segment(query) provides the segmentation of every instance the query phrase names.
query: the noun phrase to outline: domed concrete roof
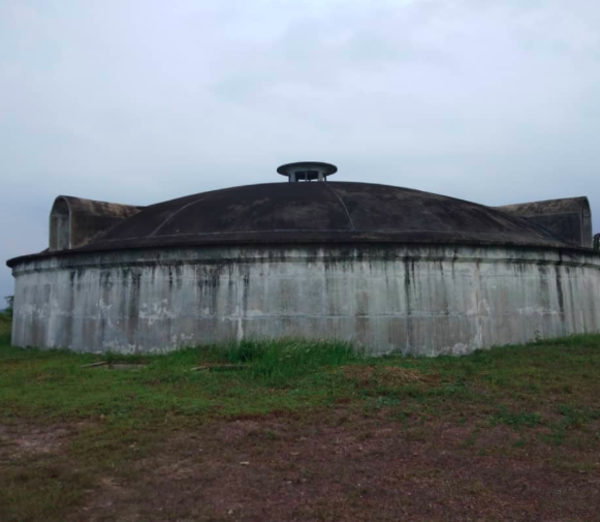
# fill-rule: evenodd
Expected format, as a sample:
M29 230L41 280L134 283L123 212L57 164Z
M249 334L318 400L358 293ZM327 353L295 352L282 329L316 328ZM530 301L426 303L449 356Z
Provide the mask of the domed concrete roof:
M214 244L238 244L359 242L507 244L549 246L566 246L544 229L522 218L488 207L466 201L410 189L366 183L329 182L325 183L278 183L244 186L202 193L149 206L74 251L106 250L149 247L209 245Z

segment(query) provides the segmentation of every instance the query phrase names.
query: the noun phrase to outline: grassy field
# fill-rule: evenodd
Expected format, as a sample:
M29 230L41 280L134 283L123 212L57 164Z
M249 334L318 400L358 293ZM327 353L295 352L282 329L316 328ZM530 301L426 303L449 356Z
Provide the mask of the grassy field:
M187 350L163 356L105 356L14 348L9 345L9 324L3 317L0 321L0 519L4 522L102 520L152 521L165 520L399 520L599 520L600 506L600 335L588 335L479 352L467 357L427 359L392 357L373 359L360 356L348 344L298 341L248 342L237 345ZM103 361L111 365L88 366Z

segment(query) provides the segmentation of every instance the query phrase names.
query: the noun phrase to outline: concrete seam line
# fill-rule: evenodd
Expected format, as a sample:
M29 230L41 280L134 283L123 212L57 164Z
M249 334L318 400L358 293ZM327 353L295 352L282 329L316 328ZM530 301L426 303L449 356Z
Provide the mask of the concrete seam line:
M195 200L180 208L171 214L147 237L154 237L159 230L169 222L177 215L189 207L198 203L205 200L207 198L200 198Z
M325 184L334 194L339 200L341 203L345 211L350 223L352 230L355 230L355 227L353 221L346 205L343 199L338 193L335 189L333 189L329 184Z

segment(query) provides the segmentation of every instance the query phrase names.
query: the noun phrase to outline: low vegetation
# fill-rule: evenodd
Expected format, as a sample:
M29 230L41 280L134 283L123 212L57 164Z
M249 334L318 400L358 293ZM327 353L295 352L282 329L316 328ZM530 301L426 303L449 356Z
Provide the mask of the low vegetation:
M113 495L110 506L117 506L119 488L128 488L128 498L141 487L139 478L152 474L157 458L178 462L195 444L215 448L215 455L223 453L221 465L228 466L243 453L259 453L271 467L260 477L279 477L282 483L293 473L271 456L274 447L288 456L290 443L333 430L342 438L351 433L353 444L374 445L385 426L394 437L394 444L430 444L477 466L478 459L496 459L499 471L511 459L534 459L533 464L565 473L597 475L600 438L600 335L586 335L478 352L468 357L424 359L398 357L368 358L345 343L297 341L246 341L236 345L193 348L166 355L97 355L10 347L8 317L0 316L0 470L0 521L122 520L104 506L105 519L84 510L94 509L94 498ZM178 516L198 520L254 520L262 509L272 510L274 520L341 520L364 519L362 500L351 512L353 489L338 493L348 502L343 509L325 495L290 513L276 511L283 507L246 506L243 516L236 506L222 510L217 501L208 501L205 511L193 515L189 501ZM164 489L148 478L136 516L146 513L140 520L178 520L177 516L162 518L143 503ZM250 423L246 447L217 440L223 432ZM399 507L389 515L408 514L411 520L453 520L449 512L401 511ZM494 504L485 489L471 494L481 499L481 510ZM385 462L389 455L373 446L372 458ZM425 463L420 469L432 472L432 484L441 477ZM448 442L445 433L458 434L456 442ZM323 444L334 444L334 439L323 436ZM338 465L332 448L331 469ZM488 520L514 520L495 515ZM318 472L311 480L326 480ZM551 515L564 513L557 506ZM117 489L105 481L121 484ZM212 468L203 460L203 470ZM216 474L213 481L226 480ZM173 440L187 440L178 445Z
M12 318L10 313L0 313L0 346L4 347L8 345L9 341L11 326L11 322Z

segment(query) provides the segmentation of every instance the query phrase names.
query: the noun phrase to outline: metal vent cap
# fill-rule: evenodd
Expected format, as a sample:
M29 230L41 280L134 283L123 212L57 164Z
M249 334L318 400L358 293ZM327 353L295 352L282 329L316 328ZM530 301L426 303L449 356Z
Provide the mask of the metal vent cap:
M316 180L325 182L327 177L336 173L338 169L335 165L329 163L313 161L304 161L300 162L289 163L281 166L276 170L280 174L288 177L290 182L309 181Z

